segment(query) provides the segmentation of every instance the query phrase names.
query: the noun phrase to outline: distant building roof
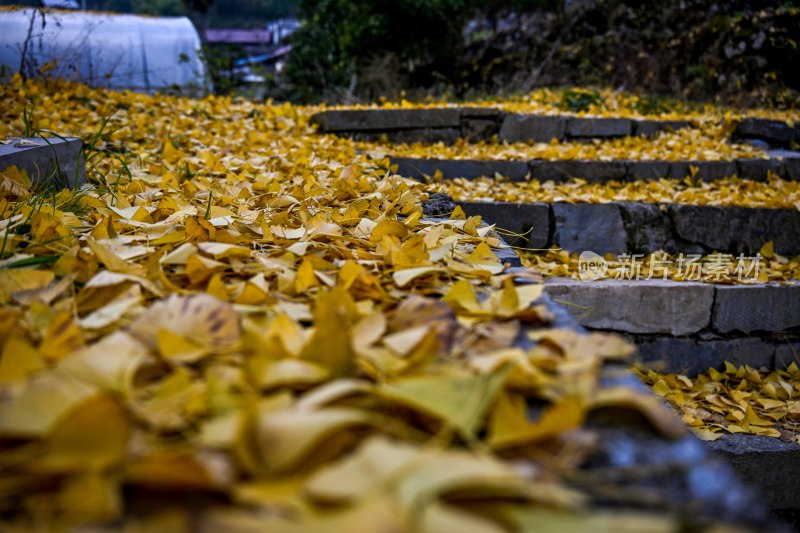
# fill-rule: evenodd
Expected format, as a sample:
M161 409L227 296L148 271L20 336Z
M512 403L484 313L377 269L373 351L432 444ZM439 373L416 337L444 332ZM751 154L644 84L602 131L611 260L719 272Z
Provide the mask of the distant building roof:
M264 29L235 29L214 28L204 30L207 43L247 44L268 44L272 42L272 33Z

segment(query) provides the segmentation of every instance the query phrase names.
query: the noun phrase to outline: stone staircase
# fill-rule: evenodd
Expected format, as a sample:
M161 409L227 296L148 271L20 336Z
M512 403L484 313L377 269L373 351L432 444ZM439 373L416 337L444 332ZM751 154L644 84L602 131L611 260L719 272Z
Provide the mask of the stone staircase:
M780 368L800 359L800 283L770 283L743 285L725 285L657 279L580 281L570 278L549 278L545 290L555 302L563 304L584 328L621 333L638 345L640 361L664 371L693 375L728 361L768 369ZM597 204L476 202L458 201L463 210L518 236L508 239L512 246L541 249L556 245L573 253L647 254L658 250L691 254L721 253L754 256L765 242L773 240L776 251L789 256L800 254L800 210L625 202ZM644 161L458 160L391 157L391 170L409 178L424 179L437 175L444 179L500 176L513 182L533 179L561 182L578 177L591 183L692 177L703 182L733 176L765 182L771 173L786 180L800 180L800 153L788 149L800 140L800 125L748 117L737 124L732 139L768 149L768 158L725 161ZM313 118L321 133L333 133L360 140L384 138L394 142L454 142L458 139L544 142L618 138L631 135L649 136L664 130L693 127L689 121L664 121L513 114L486 108L329 111ZM800 510L800 477L793 467L783 469L782 463L800 464L800 446L765 437L728 434L708 447L728 457L744 479L764 491L776 513L796 521Z

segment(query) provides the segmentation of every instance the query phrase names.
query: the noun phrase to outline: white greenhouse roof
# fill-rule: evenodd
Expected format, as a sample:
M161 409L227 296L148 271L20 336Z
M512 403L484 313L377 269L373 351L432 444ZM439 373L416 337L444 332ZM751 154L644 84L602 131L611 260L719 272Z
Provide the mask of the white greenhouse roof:
M204 66L198 55L201 43L198 34L187 17L147 17L132 15L80 11L76 12L32 9L16 9L0 11L0 64L11 72L17 72L22 67L30 75L46 66L47 75L83 82L92 86L150 92L175 86L202 89L205 83Z

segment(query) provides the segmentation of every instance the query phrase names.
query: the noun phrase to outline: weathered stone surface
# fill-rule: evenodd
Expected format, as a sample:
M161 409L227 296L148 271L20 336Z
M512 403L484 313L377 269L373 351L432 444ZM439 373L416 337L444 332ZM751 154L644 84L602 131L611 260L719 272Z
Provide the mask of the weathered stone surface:
M768 152L769 158L778 158L782 160L785 168L786 179L797 181L800 181L800 151L786 150L773 150Z
M786 368L793 362L800 366L800 342L787 342L783 339L781 339L775 348L775 364L776 368Z
M670 221L666 206L654 204L627 202L618 203L621 210L624 226L627 233L628 253L650 253L660 250L671 251L677 248L674 241L670 226Z
M462 118L461 125L461 137L473 142L484 140L488 140L499 133L499 122L491 119L469 118Z
M774 345L754 337L705 341L687 338L658 337L650 339L637 339L638 360L662 372L673 373L695 376L711 368L723 369L725 360L737 365L747 364L755 368L774 369Z
M627 248L627 237L619 207L615 204L571 204L553 203L554 229L552 241L566 250L578 253L589 250L600 254L610 253L619 254L625 252Z
M770 159L741 159L736 161L737 167L737 174L739 178L755 181L767 181L770 171L782 179L786 179L786 167L783 161L779 159L772 158Z
M459 128L461 112L460 108L437 108L433 109L378 109L356 110L338 110L324 111L313 116L311 122L318 125L320 132L365 131L375 130L384 131L404 129L445 128Z
M636 136L642 136L651 137L663 131L673 131L687 127L691 127L691 123L687 121L673 120L635 120L632 122L633 128L632 134Z
M800 253L800 211L791 209L766 209L735 207L713 206L671 205L669 210L676 236L681 239L701 246L710 251L734 253L755 254L768 241L772 240L775 244L775 249L780 253L790 255Z
M716 291L716 300L712 320L713 329L723 333L737 331L748 333L756 331L780 331L800 326L800 284L795 283L783 285L773 283L765 285L747 285L717 286Z
M734 138L753 138L767 141L770 145L785 146L793 141L795 134L794 130L786 123L781 121L756 118L745 118L738 123L734 132Z
M586 485L588 492L616 507L624 507L633 500L638 510L645 513L648 509L668 513L679 518L674 530L687 531L710 531L714 529L708 522L708 516L749 531L789 532L770 516L752 488L743 485L732 468L717 456L708 452L704 444L691 435L675 440L668 446L651 430L641 425L619 429L613 423L631 413L625 409L617 409L605 414L604 419L609 427L592 428L599 431L599 450L589 456L583 469L602 487L598 492ZM625 489L618 494L612 487L621 482ZM588 425L593 426L593 419L598 415L596 411L590 414ZM662 496L669 494L669 502ZM646 525L638 530L647 530Z
M713 287L708 284L657 280L637 281L602 280L587 282L564 278L552 278L547 280L545 290L557 302L564 303L581 324L590 328L641 334L664 333L677 336L695 333L703 329L709 324L713 299Z
M572 118L567 121L566 135L571 138L604 138L630 136L632 132L632 122L630 119L614 118Z
M796 509L800 508L798 497L800 493L800 445L770 437L741 434L722 435L718 440L706 443L707 448L725 458L734 469L739 477L749 486L758 490L769 507L775 510Z
M357 141L378 141L385 137L388 140L394 143L412 143L416 142L429 143L434 143L441 142L445 144L453 144L461 137L462 133L460 128L420 128L416 129L403 129L383 131L359 131L337 132L341 136L351 138Z
M654 161L631 161L627 163L627 169L630 179L637 180L657 180L663 178L669 178L671 170L671 163L667 161Z
M508 243L513 246L519 246L531 248L545 248L549 245L550 209L547 204L534 204L499 202L475 202L465 201L459 203L468 216L480 215L486 223L495 224L498 228L521 236L517 237L501 232Z
M499 141L516 142L524 142L528 141L539 142L549 142L554 138L559 140L564 139L567 121L564 117L529 115L509 114L504 117L499 134Z
M25 138L11 141L7 144L0 144L0 171L12 166L26 171L33 184L40 184L48 179L58 187L72 187L84 184L86 180L85 163L83 157L81 140L76 138Z
M629 178L625 161L592 161L574 160L570 161L532 160L530 164L531 177L543 181L551 180L557 182L567 181L573 178L581 178L590 183L602 183L610 181L625 181Z
M407 177L418 179L422 179L427 176L433 176L438 169L445 178L464 178L473 179L486 176L490 177L499 174L515 181L520 181L525 179L528 173L527 163L520 161L466 160L453 160L406 158L391 158L391 165L398 165L398 174Z
M465 107L461 109L461 118L477 118L487 120L495 120L500 122L505 114L506 113L496 108L480 107Z
M671 163L670 170L670 177L677 179L682 179L691 175L691 170L694 166L698 171L695 175L695 179L706 182L733 176L737 174L737 166L735 161L676 161Z

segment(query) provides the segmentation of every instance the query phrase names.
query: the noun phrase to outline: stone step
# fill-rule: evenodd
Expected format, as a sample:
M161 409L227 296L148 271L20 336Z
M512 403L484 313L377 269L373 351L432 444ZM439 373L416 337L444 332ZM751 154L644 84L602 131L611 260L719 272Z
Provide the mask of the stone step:
M15 166L21 170L25 170L33 184L42 184L46 181L53 183L58 187L74 187L86 183L86 174L81 141L77 138L12 138L0 143L0 172L11 166ZM56 173L60 174L57 178Z
M626 280L608 279L585 281L562 277L546 279L546 292L559 301L566 304L575 318L585 327L635 334L667 334L675 336L685 336L706 333L710 335L770 333L781 332L800 327L800 282L726 285L698 282L655 279Z
M741 434L724 435L716 441L706 443L706 447L718 456L724 458L733 468L740 479L752 487L757 488L763 499L769 503L772 512L789 523L794 523L795 527L800 526L800 465L800 445L769 437Z
M609 508L622 509L635 508L640 512L651 512L658 516L666 514L676 520L676 529L703 530L712 524L721 522L759 531L789 531L766 510L771 503L738 479L732 467L721 458L711 453L705 445L688 432L667 439L639 414L623 405L597 408L589 414L583 428L598 438L596 448L583 460L578 473L567 482L586 493L588 508L605 509ZM653 393L628 371L625 364L606 362L600 369L599 388L637 391L646 397ZM570 307L560 304L545 293L536 303L546 306L553 317L550 327L586 333L570 313ZM541 416L542 406L534 402L528 405L529 417ZM523 335L517 340L521 348L529 348L532 341ZM654 402L658 409L669 409L661 400Z
M787 367L792 361L800 363L800 283L741 285L719 285L696 282L680 282L668 280L600 280L584 282L570 278L548 278L544 290L553 300L566 306L581 325L590 329L623 333L639 347L639 360L661 371L695 375L710 368L722 368L724 361L770 369Z
M376 140L384 137L393 142L443 142L452 143L461 137L473 141L489 141L495 136L502 142L549 142L553 139L560 141L577 141L595 139L611 139L629 136L652 136L662 131L679 129L692 126L689 121L677 120L660 120L509 113L498 109L488 108L462 107L458 108L397 109L359 109L323 111L312 116L311 123L317 125L319 132L335 134L361 140Z
M791 125L783 121L754 118L744 118L738 122L734 130L733 136L734 140L747 142L754 141L759 141L765 145L777 147L790 147L792 143L796 143L800 144L800 123L796 123Z
M348 109L323 111L312 116L311 121L321 133L332 133L360 140L377 140L385 136L390 142L441 142L452 143L461 138L473 141L490 141L495 135L500 142L549 142L554 139L561 141L601 140L632 136L652 136L663 131L670 131L693 126L689 120L634 119L615 117L585 117L570 115L549 115L506 112L495 108L460 107L418 109ZM732 140L760 145L764 147L790 148L793 143L800 143L800 125L755 117L746 117L736 122Z
M755 255L767 241L773 241L777 253L792 256L800 253L800 211L793 209L781 209L672 204L655 204L636 202L616 202L597 204L481 202L457 201L468 216L479 215L499 228L521 236L506 238L512 246L541 249L556 245L568 251L578 253L589 251L601 254L646 253L663 250L673 253L707 254L714 252Z
M641 180L656 180L664 178L682 179L692 176L698 180L708 182L718 179L735 176L756 181L766 181L769 171L783 179L800 181L800 152L785 150L769 152L771 157L766 159L740 159L728 161L663 161L653 160L643 161L621 160L608 161L588 160L544 160L536 159L528 161L418 158L392 157L389 162L398 174L415 179L425 179L433 176L438 172L446 179L459 178L474 179L485 177L501 176L512 181L523 181L527 179L535 179L543 181L565 182L577 177L591 183L603 183L611 181L627 182Z

